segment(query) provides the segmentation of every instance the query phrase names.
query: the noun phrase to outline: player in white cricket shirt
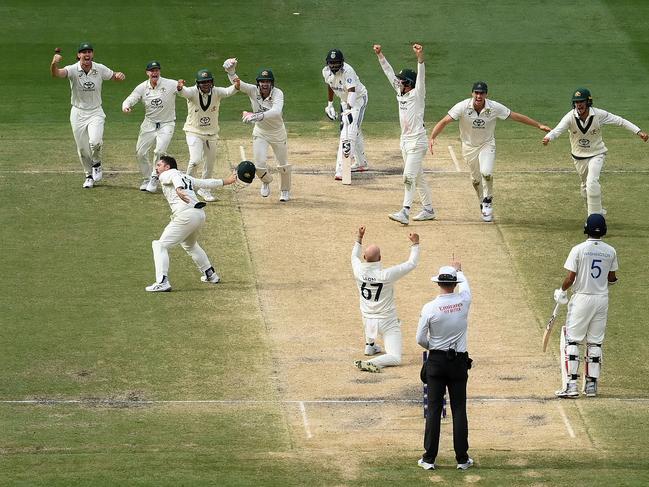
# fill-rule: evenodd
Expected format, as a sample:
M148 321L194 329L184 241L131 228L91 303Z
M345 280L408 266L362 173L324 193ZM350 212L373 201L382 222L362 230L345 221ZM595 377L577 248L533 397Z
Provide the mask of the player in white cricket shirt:
M255 85L241 81L241 91L248 95L251 103L252 112L244 111L242 115L242 122L254 124L253 135L253 161L256 167L256 173L262 184L260 191L262 197L268 197L270 193L270 183L274 180L267 166L268 148L271 147L277 161L277 170L280 176L280 195L279 200L284 202L289 201L290 197L292 165L288 164L287 139L287 134L283 119L284 94L279 88L275 87L275 79L272 70L262 68L257 75ZM223 65L231 82L239 79L236 73L237 62L236 58L229 58Z
M342 166L344 157L353 157L354 161L351 166L352 172L361 172L368 169L368 164L364 150L364 140L361 127L368 100L367 90L361 82L352 66L344 62L343 53L337 49L333 49L328 52L326 59L326 65L321 72L328 91L328 103L324 113L332 120L337 120L338 116L333 105L334 94L339 97L343 111L340 115L341 121L341 131L337 155L335 175L335 180L342 180Z
M561 398L578 398L579 344L585 342L585 372L582 392L589 397L596 396L602 361L602 346L605 335L608 311L608 287L617 282L618 259L615 249L600 239L608 233L605 218L599 213L589 215L584 228L584 233L588 235L588 239L572 248L564 265L568 273L560 288L554 291L554 299L561 304L568 304L565 326L561 330L560 350L562 361L562 389L557 391L556 395ZM571 287L573 294L568 303L567 291Z
M195 190L202 188L214 189L227 185L233 184L236 180L236 172L224 179L198 179L180 172L177 168L176 160L169 156L161 156L155 165L158 178L162 187L162 191L170 206L172 211L171 221L166 227L159 239L152 242L156 277L156 282L144 289L149 292L166 292L172 289L169 279L169 249L178 244L187 252L203 275L200 281L215 284L219 282L220 278L216 273L207 255L197 242L200 231L206 220L206 216L203 207L207 204L198 200Z
M401 130L401 150L404 163L403 179L404 183L403 209L393 214L389 214L389 218L405 225L409 225L409 215L415 192L418 191L423 210L412 219L416 221L435 220L435 214L432 204L431 191L424 177L423 162L428 146L428 141L424 123L425 99L426 94L425 81L425 69L423 47L415 43L412 48L417 58L417 73L409 69L404 69L396 74L382 52L381 45L374 45L373 49L386 76L397 93L397 97Z
M365 226L361 226L358 230L356 242L352 250L351 261L353 272L359 292L359 299L361 314L363 319L365 335L365 356L371 356L381 352L381 347L375 342L379 334L383 336L385 354L367 361L356 360L354 363L359 370L370 372L380 372L383 367L396 366L401 363L402 345L401 323L397 316L394 294L394 283L416 268L419 258L419 235L415 233L410 233L407 238L412 242L409 258L406 262L384 269L381 262L381 255L379 247L375 245L369 245L362 254L362 241L366 230ZM361 253L364 259L365 263L361 259Z
M121 72L116 72L101 64L94 62L94 48L89 42L83 42L79 45L77 56L79 62L59 69L58 64L63 58L57 51L51 62L51 76L57 78L68 78L71 90L71 107L70 120L79 158L85 173L83 188L92 188L96 182L102 179L103 173L101 163L105 114L102 108L102 102L101 93L103 81L108 80L124 81L125 75Z
M425 453L417 464L427 470L434 469L439 447L441 417L445 392L448 388L453 420L453 444L457 462L457 469L466 470L474 464L468 453L468 423L466 407L468 372L471 366L467 345L468 319L472 296L468 281L462 270L461 262L452 262L450 266L441 267L437 276L430 279L439 285L439 296L422 307L416 335L417 343L428 351L428 358L421 372L421 377L428 387L429 410L426 419L424 441ZM455 290L458 284L460 288L456 294Z
M237 93L240 85L236 83L226 88L220 87L214 87L213 75L208 69L200 69L196 75L196 86L186 87L183 79L178 81L179 95L187 100L187 118L183 128L189 150L189 162L186 174L191 176L195 173L197 166L203 163L202 179L211 178L216 160L219 129L218 119L221 99L229 97ZM197 194L207 201L211 202L217 200L208 188L198 189Z
M145 70L148 80L140 83L122 103L122 111L128 114L139 101L144 105L145 116L141 125L136 147L136 156L140 171L144 179L140 186L139 190L156 193L158 185L158 178L153 164L164 155L172 139L175 127L176 114L175 109L175 100L178 93L177 81L161 77L161 64L157 61L152 61L147 64ZM149 152L154 148L153 158Z
M488 98L488 88L485 82L480 81L475 83L472 88L472 97L459 102L450 109L447 115L438 122L433 129L430 138L430 150L433 154L437 138L448 124L459 119L460 138L462 145L462 155L469 167L472 183L478 197L483 221L490 223L493 219L493 183L496 149L495 138L494 134L497 120L510 119L549 132L550 128L525 115L512 111L505 106Z
M573 92L572 100L573 110L567 113L555 128L543 138L542 143L546 145L561 135L564 131L568 130L572 157L577 172L581 180L581 195L587 200L587 214L597 213L605 215L606 211L602 206L602 192L599 180L608 150L603 141L601 132L602 126L610 124L623 127L637 135L645 142L649 139L649 135L643 131L639 127L623 118L592 106L593 101L590 91L585 88L579 88Z

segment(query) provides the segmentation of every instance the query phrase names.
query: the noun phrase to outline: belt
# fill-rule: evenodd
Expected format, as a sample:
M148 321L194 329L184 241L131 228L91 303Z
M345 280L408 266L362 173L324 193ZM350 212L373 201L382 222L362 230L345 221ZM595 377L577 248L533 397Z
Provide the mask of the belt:
M443 350L431 349L433 350L428 350L428 352L429 356L434 355L443 355L447 357L451 356L455 355L453 356L468 358L468 352L456 352L449 349L450 350Z

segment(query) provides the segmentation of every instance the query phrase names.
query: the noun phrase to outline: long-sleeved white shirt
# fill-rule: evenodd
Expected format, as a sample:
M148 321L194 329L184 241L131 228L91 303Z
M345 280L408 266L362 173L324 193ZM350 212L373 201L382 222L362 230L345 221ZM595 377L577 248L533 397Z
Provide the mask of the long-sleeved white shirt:
M347 92L351 88L355 88L356 96L354 107L360 107L366 102L362 99L368 94L366 88L362 83L353 68L345 62L343 66L334 74L328 66L325 66L322 71L324 81L343 102L347 103L349 93Z
M438 295L434 300L424 305L421 311L416 337L418 344L428 350L444 350L453 349L457 352L467 352L467 339L468 315L472 297L468 281L462 272L458 271L456 276L465 280L458 284L458 292Z
M202 188L214 189L223 186L223 179L199 179L185 174L176 169L170 169L159 174L159 182L161 183L162 191L170 206L173 215L190 208L194 208L199 201L196 195L195 190ZM177 193L175 188L181 188L190 201L189 203L183 201Z
M401 82L396 76L393 69L385 57L381 56L379 59L380 64L387 78L397 93L397 97L402 140L411 140L416 139L422 136L426 138L426 132L424 124L425 98L426 94L425 81L425 67L424 63L417 63L417 80L414 88L407 93L401 95Z
M240 90L250 98L251 106L253 112L263 112L263 119L255 124L252 134L268 139L280 141L286 140L287 136L283 118L284 95L281 89L273 86L268 97L262 98L259 88L255 85L241 81L240 86Z
M381 262L362 262L361 257L362 246L357 241L352 249L351 260L353 272L359 292L359 300L361 313L364 318L385 319L397 318L396 304L394 298L394 283L414 269L419 261L419 245L412 245L409 258L406 262L384 269Z
M175 121L176 117L175 110L175 98L178 94L177 87L177 81L160 77L154 89L149 80L140 83L122 103L122 109L127 108L131 108L140 101L143 103L145 111L145 120L154 123L161 123Z
M462 143L475 148L480 147L487 143L495 142L495 128L497 119L507 119L510 115L510 109L499 103L489 99L485 99L485 105L479 114L473 107L473 98L468 98L456 104L448 111L448 115L455 120L459 120L460 138Z
M610 124L623 127L636 134L641 130L638 126L621 117L600 109L591 106L585 122L581 120L576 109L572 110L565 115L554 129L544 137L550 140L553 140L560 136L564 131L569 130L569 136L572 155L577 158L587 158L606 153L607 149L604 143L601 132L601 126Z
M197 86L187 87L183 87L179 95L187 100L187 118L183 128L185 132L193 133L206 136L216 136L219 132L219 112L221 99L234 95L237 91L233 85L226 88L218 87L213 87L210 93L206 94L202 93Z
M92 110L102 106L101 92L103 81L111 79L114 74L113 70L99 63L93 62L90 70L87 74L81 67L81 63L78 62L72 65L65 66L71 90L71 105L82 110Z

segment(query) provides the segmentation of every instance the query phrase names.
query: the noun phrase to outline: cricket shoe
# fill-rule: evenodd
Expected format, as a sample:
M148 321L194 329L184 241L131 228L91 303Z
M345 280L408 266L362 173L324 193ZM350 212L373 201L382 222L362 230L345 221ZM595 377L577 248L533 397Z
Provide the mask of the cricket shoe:
M339 174L335 174L335 178L333 178L337 181L342 181L342 175Z
M197 191L198 196L202 197L205 201L210 202L212 202L217 201L217 197L214 196L209 189L206 189L202 188Z
M103 177L103 172L102 167L100 162L99 162L92 167L92 177L95 182L100 181Z
M380 373L381 369L377 366L368 361L355 360L354 364L359 370L372 373Z
M205 275L201 276L201 281L205 283L209 283L216 284L220 282L220 277L215 273L213 273L209 278Z
M269 183L262 182L262 185L260 189L260 193L263 198L264 196L264 198L269 196L271 192Z
M434 210L429 211L425 209L424 209L412 219L415 221L420 221L435 220L436 216Z
M423 460L423 458L422 458L417 461L418 466L419 466L425 470L434 470L436 469L436 465L433 463L429 463Z
M456 468L459 470L466 470L470 468L474 463L473 459L469 458L468 459L466 463L458 463Z
M596 397L597 395L597 382L594 380L589 380L587 379L584 386L583 394L588 397Z
M391 214L388 215L389 219L396 221L403 224L404 225L409 225L409 215L405 212L404 208L398 212Z
M156 176L151 176L147 185L145 189L148 192L152 193L156 193L158 188L158 177Z
M172 290L172 288L170 284L166 279L164 282L159 283L155 283L151 285L146 287L145 290L148 292L168 292Z
M571 382L573 383L569 383L565 389L556 391L555 395L560 398L579 398L579 393L576 382Z
M369 166L367 160L364 160L363 162L359 164L355 162L355 163L351 165L351 172L363 172L369 169Z
M150 180L147 178L146 180L145 178L139 187L139 190L142 191L146 191Z
M364 355L369 356L371 356L382 352L382 348L377 344L366 344L365 346Z
M492 197L488 197L483 199L481 206L482 219L486 222L490 222L493 221L493 216Z
M279 201L284 202L286 202L290 200L290 194L288 190L283 190L280 192L280 196Z
M93 188L94 186L94 181L92 177L91 176L87 176L83 184L83 188Z

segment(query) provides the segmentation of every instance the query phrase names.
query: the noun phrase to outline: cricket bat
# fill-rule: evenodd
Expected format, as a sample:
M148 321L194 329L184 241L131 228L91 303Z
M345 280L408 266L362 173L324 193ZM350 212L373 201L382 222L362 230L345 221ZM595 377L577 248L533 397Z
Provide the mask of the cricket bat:
M240 151L240 155L241 161L244 161L248 159L246 159L245 150L243 146L241 146L239 147Z
M554 323L558 315L560 305L558 302L555 306L551 316L547 324L543 337L542 348L543 353L546 351L550 336Z

